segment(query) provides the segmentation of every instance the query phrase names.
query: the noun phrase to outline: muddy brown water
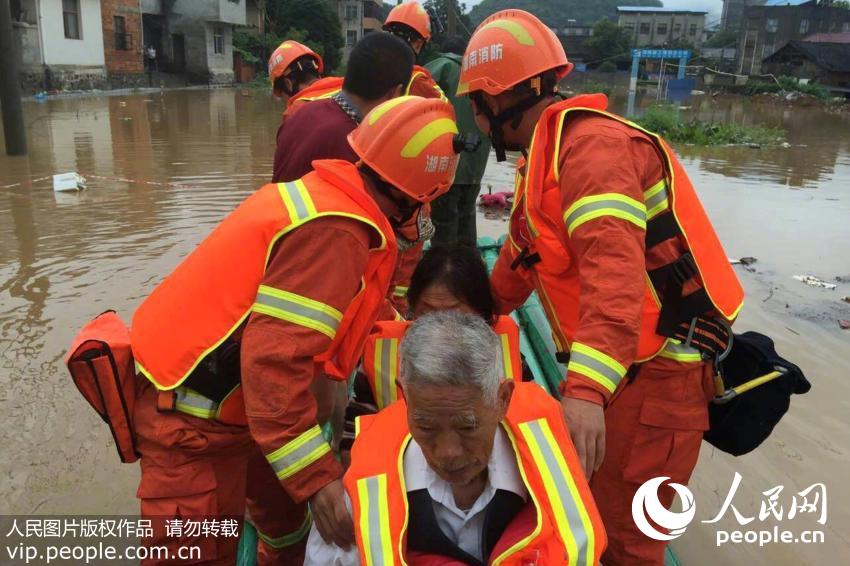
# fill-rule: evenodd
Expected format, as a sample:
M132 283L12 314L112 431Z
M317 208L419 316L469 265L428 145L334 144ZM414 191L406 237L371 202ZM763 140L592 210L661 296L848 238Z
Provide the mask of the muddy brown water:
M235 205L269 178L280 108L265 92L224 89L62 99L25 103L30 153L28 157L0 157L0 412L0 513L134 513L138 466L120 465L108 431L75 390L61 361L76 330L95 314L113 307L128 321L141 299ZM779 350L802 366L815 386L809 395L798 398L774 435L755 453L736 459L705 446L691 485L697 504L697 520L673 545L686 564L724 563L797 564L833 561L850 551L850 493L845 486L850 468L850 434L847 429L850 358L850 332L839 331L837 319L850 319L850 306L838 299L850 293L850 116L828 114L819 109L753 104L741 98L700 97L687 101L681 117L780 126L788 131L789 148L677 148L731 257L755 256L754 272L740 271L749 299L736 329L757 329L775 336ZM779 524L782 529L824 529L825 544L715 545L716 528L740 529L729 516L716 525L700 524L718 513L736 470L745 478L733 503L744 514L757 515L764 491L783 484L781 499L789 507L792 495L817 481L827 484L829 520L823 527L802 516ZM76 170L88 179L88 187L80 193L54 194L49 175ZM495 190L509 190L514 175L509 167L491 160L484 182ZM507 227L504 215L487 213L479 216L479 233L498 237ZM792 279L797 273L814 275L839 286L833 291L811 288ZM614 96L612 109L623 112L625 100ZM757 521L755 529L772 529L774 523Z

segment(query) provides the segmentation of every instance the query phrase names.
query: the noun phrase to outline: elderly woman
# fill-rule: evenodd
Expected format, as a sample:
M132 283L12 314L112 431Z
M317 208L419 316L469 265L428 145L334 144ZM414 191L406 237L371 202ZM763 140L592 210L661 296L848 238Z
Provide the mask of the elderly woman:
M350 467L344 478L347 505L352 509L357 547L342 549L322 540L315 528L309 536L306 565L419 564L597 564L607 540L557 402L535 384L506 379L496 335L481 317L454 311L440 311L422 316L408 329L401 347L401 386L402 398L377 414L360 418Z

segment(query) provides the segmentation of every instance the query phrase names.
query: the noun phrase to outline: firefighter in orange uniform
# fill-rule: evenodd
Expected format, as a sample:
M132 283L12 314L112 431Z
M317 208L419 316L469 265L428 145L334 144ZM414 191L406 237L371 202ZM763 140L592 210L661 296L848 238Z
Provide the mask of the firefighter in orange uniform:
M292 501L289 529L272 556L260 554L260 563L299 563L311 522L306 503L321 534L342 545L353 541L350 519L342 503L342 471L321 433L311 384L318 378L346 379L352 371L387 293L396 262L395 230L424 204L449 189L456 164L457 131L450 104L416 97L400 97L375 108L348 138L360 162L315 161L313 172L294 182L265 185L241 204L142 303L132 320L131 343L138 370L146 379L134 407L142 472L138 493L142 516L159 520L182 517L244 517L246 464L257 447ZM203 558L207 563L234 564L237 540L221 537L203 542ZM158 523L151 545L194 545L197 541L166 537L164 525ZM431 167L431 163L445 161L446 168Z
M287 104L283 114L284 121L305 103L314 100L329 98L341 91L343 81L343 77L320 77L324 69L323 58L306 46L293 40L286 40L279 45L269 58L268 72L275 96L287 98Z
M516 9L490 15L474 32L464 57L458 93L471 96L479 127L490 134L499 161L508 149L528 151L517 191L506 242L491 278L501 313L511 312L536 288L544 307L568 373L561 389L564 415L610 537L604 564L663 564L664 543L642 536L631 518L631 501L637 488L652 477L665 476L686 485L696 464L700 443L708 424L707 404L713 394L712 367L702 360L711 359L728 343L728 324L735 319L743 303L743 291L684 170L663 139L607 111L605 95L587 95L561 101L556 86L572 68L556 35L534 16ZM674 492L665 484L659 498L669 508Z
M424 207L418 226L408 226L406 239L419 242L412 248L400 253L398 266L391 290L391 301L396 310L404 316L408 315L408 305L405 298L411 275L421 257L424 241L432 237L434 229L430 219L430 207ZM383 29L405 41L411 47L417 59L431 37L431 18L421 4L414 0L397 5L391 10L386 19ZM419 65L414 65L413 72L404 94L448 100L427 69Z
M429 15L419 2L414 0L397 5L390 11L383 26L384 30L404 40L411 48L418 58L425 46L431 40L431 23ZM411 79L407 87L405 94L420 96L427 98L439 98L447 100L442 90L433 79L427 69L419 65L415 65Z
M408 329L401 347L401 387L404 397L375 415L359 417L351 465L344 478L347 501L353 512L357 547L346 550L323 542L311 532L305 566L400 564L415 566L506 564L511 566L596 565L606 545L604 529L564 423L559 404L538 385L506 379L497 336L480 316L456 311L436 311L418 318Z

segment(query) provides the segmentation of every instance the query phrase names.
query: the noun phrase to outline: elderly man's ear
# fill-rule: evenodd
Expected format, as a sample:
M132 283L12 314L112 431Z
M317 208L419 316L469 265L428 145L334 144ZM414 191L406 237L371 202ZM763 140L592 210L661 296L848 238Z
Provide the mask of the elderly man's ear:
M515 385L514 381L509 379L503 379L499 386L497 397L497 402L500 413L500 420L504 417L508 409Z

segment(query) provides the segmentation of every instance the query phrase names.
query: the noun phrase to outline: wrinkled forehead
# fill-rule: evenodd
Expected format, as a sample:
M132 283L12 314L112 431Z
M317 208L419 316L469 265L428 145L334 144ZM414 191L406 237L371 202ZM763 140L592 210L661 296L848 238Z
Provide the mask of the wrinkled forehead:
M409 416L412 421L416 423L425 423L432 424L437 423L452 426L478 426L483 415L478 412L470 410L466 411L445 413L440 411L419 410L409 410Z

